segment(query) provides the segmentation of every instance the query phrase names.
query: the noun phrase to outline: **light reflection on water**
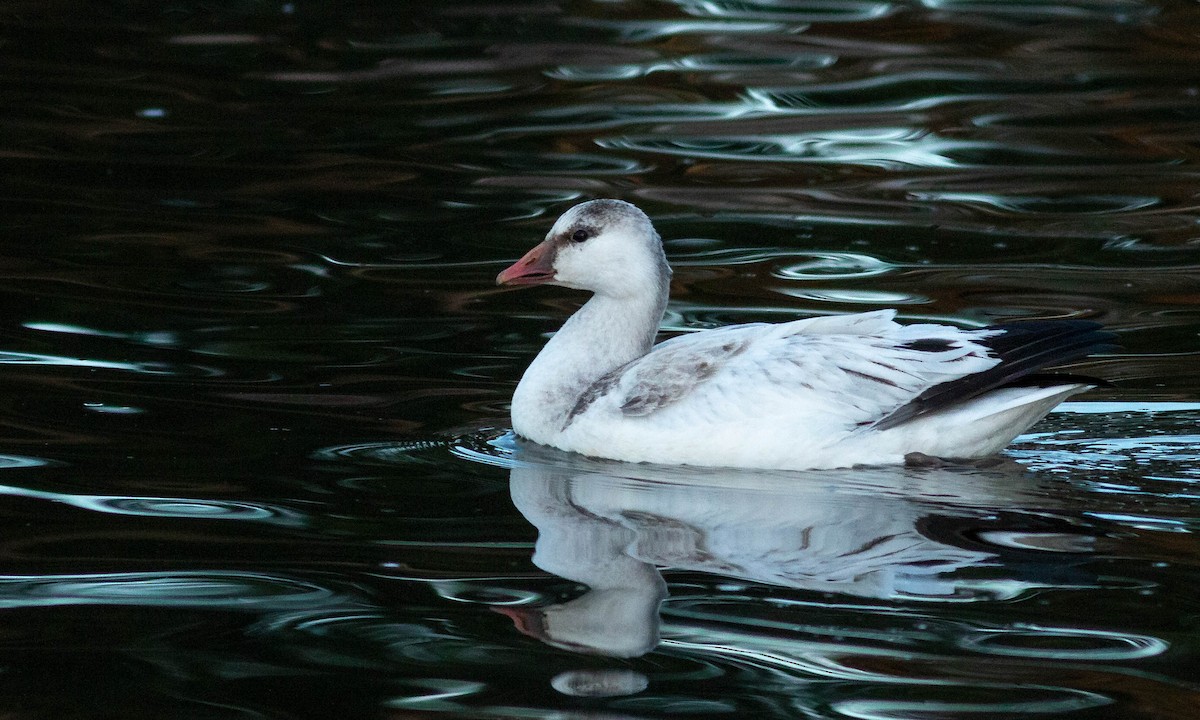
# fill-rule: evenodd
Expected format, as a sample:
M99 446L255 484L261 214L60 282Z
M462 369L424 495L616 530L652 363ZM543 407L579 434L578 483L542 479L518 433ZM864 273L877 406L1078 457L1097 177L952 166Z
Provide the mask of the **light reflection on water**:
M0 485L0 495L20 497L65 504L86 511L163 518L250 520L275 524L296 526L306 524L303 514L284 508L267 504L224 500L191 498L90 496L42 491L8 485ZM25 459L30 461L15 467L31 467L47 463L33 459ZM15 465L0 464L1 470Z
M1068 2L679 0L648 2L175 3L159 8L50 1L9 13L4 55L4 232L0 238L0 508L4 512L0 713L24 717L302 717L440 714L452 717L710 717L912 718L990 716L1192 718L1196 706L1194 622L1200 470L1196 210L1200 10L1184 0L1072 0ZM904 318L970 326L1022 317L1091 317L1115 329L1125 349L1077 368L1115 382L1052 415L989 467L864 470L797 476L626 467L529 453L506 430L507 401L523 367L578 299L567 291L497 292L492 279L570 204L600 195L635 200L653 215L677 270L665 333L898 306Z
M248 611L275 610L329 604L334 595L325 588L291 579L248 573L223 571L218 573L137 573L30 577L0 576L0 607L110 604L161 607L188 606L209 609L234 609Z

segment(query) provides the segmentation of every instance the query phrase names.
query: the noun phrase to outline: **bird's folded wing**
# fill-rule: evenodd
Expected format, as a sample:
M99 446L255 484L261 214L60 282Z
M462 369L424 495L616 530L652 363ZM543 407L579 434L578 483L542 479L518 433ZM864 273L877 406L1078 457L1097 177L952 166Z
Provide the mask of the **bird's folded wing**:
M726 417L750 416L781 406L811 410L855 426L877 422L934 387L991 369L999 362L980 341L991 333L931 325L902 326L893 322L891 311L819 318L776 325L743 325L681 336L659 345L651 352L604 377L583 394L574 416L602 400L602 407L617 408L625 416L649 416L671 407L695 414L698 420L717 413Z

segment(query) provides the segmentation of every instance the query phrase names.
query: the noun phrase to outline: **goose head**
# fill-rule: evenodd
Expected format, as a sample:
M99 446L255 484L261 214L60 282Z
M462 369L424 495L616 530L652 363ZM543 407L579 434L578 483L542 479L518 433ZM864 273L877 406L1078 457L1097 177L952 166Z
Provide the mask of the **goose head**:
M670 276L660 238L646 214L632 204L620 200L600 199L573 206L557 220L543 241L497 276L497 285L528 285L549 284L590 291L599 295L622 297L658 292Z

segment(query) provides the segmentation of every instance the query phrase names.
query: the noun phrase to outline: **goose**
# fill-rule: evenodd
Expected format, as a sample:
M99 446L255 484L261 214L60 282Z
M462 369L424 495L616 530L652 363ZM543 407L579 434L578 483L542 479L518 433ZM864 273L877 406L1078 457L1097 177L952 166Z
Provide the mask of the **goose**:
M517 437L564 451L626 462L741 468L802 470L905 463L906 457L982 458L996 453L1067 398L1105 383L1094 378L1041 373L1042 369L1111 349L1113 336L1094 322L1078 320L1023 321L969 330L933 323L899 324L894 309L801 319L788 322L742 324L683 334L654 345L668 300L671 273L660 237L648 216L634 205L616 199L597 199L571 207L554 223L544 240L496 277L498 286L555 285L593 293L547 342L520 379L511 400L511 425Z

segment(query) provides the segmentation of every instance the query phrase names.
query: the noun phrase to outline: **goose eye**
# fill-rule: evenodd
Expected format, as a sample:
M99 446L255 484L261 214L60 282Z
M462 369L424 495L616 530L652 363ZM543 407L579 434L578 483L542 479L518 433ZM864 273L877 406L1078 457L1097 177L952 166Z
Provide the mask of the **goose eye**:
M586 241L590 236L587 230L583 229L578 229L572 234L571 238L573 242L580 243Z

